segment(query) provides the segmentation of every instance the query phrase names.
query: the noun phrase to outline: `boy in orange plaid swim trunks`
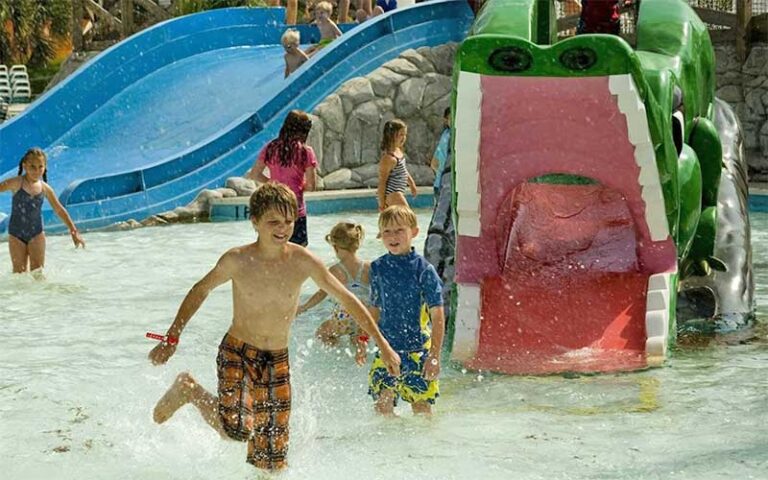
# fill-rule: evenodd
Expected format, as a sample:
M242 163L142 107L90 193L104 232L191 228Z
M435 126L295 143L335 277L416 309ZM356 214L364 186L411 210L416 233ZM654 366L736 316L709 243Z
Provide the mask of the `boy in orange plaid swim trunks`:
M251 221L258 235L257 242L228 250L219 260L215 267L192 288L183 301L167 334L167 342L160 343L148 355L153 364L164 364L175 352L179 338L185 326L214 288L231 281L233 286L233 322L220 345L217 359L218 373L218 396L209 393L187 373L182 373L156 405L153 415L157 423L164 423L183 405L190 403L198 409L205 420L224 437L248 442L247 461L259 468L276 471L285 467L288 446L291 391L287 346L290 325L295 317L302 283L310 276L322 289L334 296L379 346L382 358L394 374L399 373L400 359L384 338L363 304L334 277L319 259L303 247L290 243L297 207L295 195L283 184L269 183L260 187L250 198Z

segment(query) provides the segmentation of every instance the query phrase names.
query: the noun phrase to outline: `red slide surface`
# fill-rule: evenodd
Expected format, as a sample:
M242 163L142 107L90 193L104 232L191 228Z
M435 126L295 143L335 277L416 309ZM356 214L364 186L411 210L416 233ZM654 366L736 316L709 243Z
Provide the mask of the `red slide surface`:
M638 271L636 236L630 212L619 194L599 185L568 185L527 183L518 186L502 206L497 223L498 252L503 252L501 275L487 277L482 284L482 322L477 354L469 367L515 374L537 374L567 371L605 371L634 370L645 367L645 309L648 274Z

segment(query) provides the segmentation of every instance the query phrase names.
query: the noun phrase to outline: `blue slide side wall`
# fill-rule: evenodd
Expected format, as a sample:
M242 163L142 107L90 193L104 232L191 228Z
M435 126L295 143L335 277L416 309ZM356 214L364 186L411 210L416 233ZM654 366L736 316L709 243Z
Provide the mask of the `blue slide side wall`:
M141 218L188 203L201 189L222 186L226 177L244 174L262 146L277 134L287 111L294 108L310 110L349 78L366 74L409 48L438 45L463 39L472 21L472 13L464 0L442 0L393 11L357 27L324 49L293 74L282 90L266 101L254 114L244 116L210 138L203 139L182 154L133 171L72 182L61 194L62 201L80 228L97 228L130 218ZM277 23L277 15L267 10L245 9L228 9L187 17L189 27L208 28L185 37L180 32L188 31L175 24L181 20L167 22L146 33L168 39L161 47L149 48L138 56L156 67L212 48L253 42L252 34L256 29L266 45L277 43L285 27ZM153 68L137 64L128 68L130 82L149 73ZM48 210L45 221L51 231L62 228L57 219ZM317 29L301 25L302 39L317 39ZM113 50L122 51L119 45L93 61L90 68L98 67ZM249 22L263 21L260 28L242 27L243 14ZM152 45L140 39L141 35L132 40L137 45ZM128 45L133 52L142 52L140 47ZM107 98L98 94L100 103ZM170 31L154 32L164 28Z
M163 22L137 34L103 52L58 85L42 96L21 115L0 126L0 173L17 167L19 159L30 146L48 146L88 115L135 81L171 63L202 52L230 46L273 44L284 14L283 9L266 9L237 8L209 11Z

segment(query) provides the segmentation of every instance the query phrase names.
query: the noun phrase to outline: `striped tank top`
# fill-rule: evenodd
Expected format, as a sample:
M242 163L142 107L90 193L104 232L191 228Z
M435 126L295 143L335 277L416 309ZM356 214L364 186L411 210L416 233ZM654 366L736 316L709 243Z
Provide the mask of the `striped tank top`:
M396 164L390 172L387 180L385 193L388 194L396 192L405 192L408 185L407 182L407 172L405 164L405 157L404 155L398 159L395 155Z

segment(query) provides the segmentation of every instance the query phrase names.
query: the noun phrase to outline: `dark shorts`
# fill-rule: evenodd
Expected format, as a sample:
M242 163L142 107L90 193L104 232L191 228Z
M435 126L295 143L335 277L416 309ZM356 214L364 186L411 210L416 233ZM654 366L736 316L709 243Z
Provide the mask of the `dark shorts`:
M304 246L308 246L307 221L307 217L303 216L296 219L294 226L294 231L292 236L289 241L292 243Z
M248 442L247 461L258 468L273 470L285 468L289 439L289 420L291 408L291 393L288 354L288 349L271 351L260 350L233 337L226 335L221 342L217 358L219 413L223 427L228 436L235 440Z

